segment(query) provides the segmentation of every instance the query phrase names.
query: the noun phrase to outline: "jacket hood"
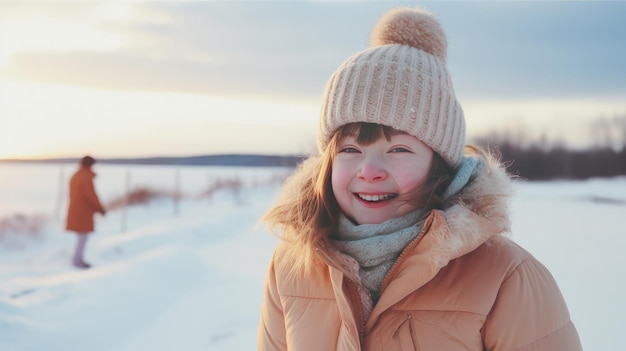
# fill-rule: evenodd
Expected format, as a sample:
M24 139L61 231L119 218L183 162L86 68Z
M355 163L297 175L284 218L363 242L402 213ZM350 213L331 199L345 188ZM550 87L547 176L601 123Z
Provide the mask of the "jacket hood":
M514 184L502 165L494 156L485 153L477 156L482 159L483 165L477 174L461 192L449 201L449 205L443 212L446 230L437 230L428 234L433 236L432 254L433 264L439 267L443 267L450 261L472 251L493 237L510 232L509 201L514 192Z
M510 231L510 222L508 210L508 202L513 193L514 184L497 158L487 153L477 150L469 156L480 158L482 166L477 173L459 193L446 201L445 210L433 210L425 221L423 233L406 247L383 281L380 299L374 307L368 293L359 283L358 291L364 315L370 317L365 328L369 330L382 312L434 278L441 269L447 266L449 262L473 251L483 244ZM316 258L324 262L329 268L330 274L336 284L337 291L341 291L341 281L346 277L356 282L360 281L358 274L359 265L353 258L341 253L333 247L325 245L316 249L317 253ZM288 276L294 277L299 271L294 263L302 256L302 243L297 240L282 240L277 250L277 266L279 270L287 272ZM314 160L309 160L309 171L315 167ZM287 194L291 196L298 193L289 188ZM296 184L302 179L296 179Z

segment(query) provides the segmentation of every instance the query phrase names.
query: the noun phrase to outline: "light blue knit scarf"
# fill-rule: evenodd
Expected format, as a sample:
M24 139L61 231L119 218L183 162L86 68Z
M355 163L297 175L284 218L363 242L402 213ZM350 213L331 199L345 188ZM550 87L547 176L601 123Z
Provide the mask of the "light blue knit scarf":
M359 275L361 279L361 284L372 293L374 300L377 300L384 278L406 246L418 236L423 228L424 220L419 220L422 215L421 211L415 211L401 217L393 218L379 224L370 224L356 225L343 214L339 218L338 228L331 240L337 250L354 258L359 265ZM469 181L471 177L479 171L482 165L481 160L471 157L465 157L462 162L449 186L444 193L443 197L444 201L461 191Z
M343 214L339 217L339 224L335 237L331 239L336 248L341 252L354 258L359 265L359 274L362 285L372 292L377 294L380 290L383 278L392 266L402 251L421 231L424 221L418 223L421 213L415 211L401 217L390 219L380 224L368 224L356 225Z

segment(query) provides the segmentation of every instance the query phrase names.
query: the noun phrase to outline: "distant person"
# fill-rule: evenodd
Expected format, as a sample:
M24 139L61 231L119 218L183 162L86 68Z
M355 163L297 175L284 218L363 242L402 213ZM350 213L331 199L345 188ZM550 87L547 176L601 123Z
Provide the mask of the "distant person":
M66 230L76 232L78 239L73 259L73 265L79 268L89 268L90 264L86 263L83 257L88 234L94 231L94 214L99 213L104 216L106 212L104 208L101 204L95 190L93 179L96 175L92 170L92 167L95 162L94 158L85 155L80 161L80 167L71 178L69 184L69 205L66 223Z
M446 63L447 42L439 22L430 14L417 8L393 9L381 19L373 31L371 47L348 58L329 79L322 106L318 143L320 152L305 161L287 183L277 204L263 217L272 227L280 230L281 241L276 248L267 273L257 344L258 350L474 350L577 351L583 349L561 293L550 272L529 253L506 237L511 227L507 206L514 186L503 165L486 151L466 145L464 113L455 95Z

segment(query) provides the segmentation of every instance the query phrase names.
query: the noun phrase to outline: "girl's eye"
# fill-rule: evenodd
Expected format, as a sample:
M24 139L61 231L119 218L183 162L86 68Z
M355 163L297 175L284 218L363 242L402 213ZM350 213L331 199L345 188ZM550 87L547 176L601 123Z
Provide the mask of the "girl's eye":
M340 153L357 153L359 152L356 148L350 147L346 147L339 150Z
M396 153L411 152L408 149L401 147L396 147L391 150L392 153Z

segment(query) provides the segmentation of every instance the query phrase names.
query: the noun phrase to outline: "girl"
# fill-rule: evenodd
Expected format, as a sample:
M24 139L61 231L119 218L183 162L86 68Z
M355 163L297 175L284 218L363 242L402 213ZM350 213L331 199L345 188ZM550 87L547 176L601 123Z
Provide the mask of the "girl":
M438 21L420 9L394 9L382 18L372 33L372 47L350 57L330 76L321 113L319 144L321 152L305 161L289 181L277 205L263 218L281 231L281 240L268 269L257 344L259 350L552 350L582 350L579 339L555 280L542 264L503 235L510 229L506 202L514 186L501 165L488 154L474 147L465 147L465 122L445 64L446 40Z

